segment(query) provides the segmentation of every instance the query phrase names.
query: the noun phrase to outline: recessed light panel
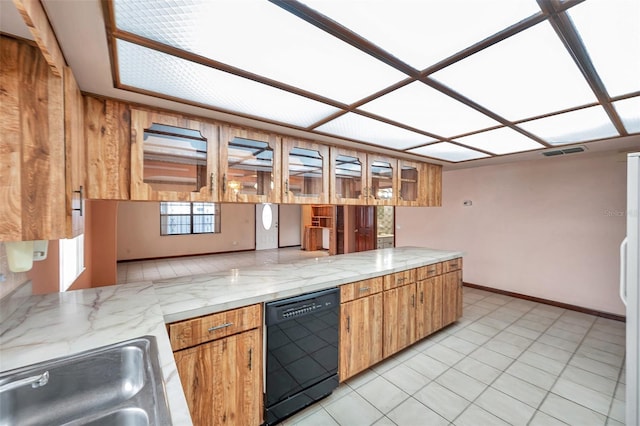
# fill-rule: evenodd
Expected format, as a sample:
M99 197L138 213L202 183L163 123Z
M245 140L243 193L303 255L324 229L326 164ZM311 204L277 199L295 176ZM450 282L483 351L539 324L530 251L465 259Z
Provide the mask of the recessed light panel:
M615 102L613 104L616 110L620 116L628 133L636 133L640 132L640 96L637 97L631 98Z
M640 0L588 0L569 9L568 13L575 25L585 45L591 59L610 96L622 95L640 90Z
M450 137L472 131L499 125L499 123L485 115L432 88L421 82L414 82L363 105L361 109L424 131L446 137Z
M426 68L540 11L535 0L503 0L481 1L455 0L431 1L402 0L386 1L346 1L302 0L303 3L334 20L394 55L399 59L419 70Z
M518 120L595 102L596 98L569 54L547 21L534 26L432 74L432 77L509 120Z
M347 113L316 128L315 130L338 136L361 141L393 149L400 150L434 141L433 138L357 114L353 113Z
M544 146L539 143L508 127L504 127L499 129L479 133L456 139L456 142L475 148L481 149L492 153L500 155L543 148Z
M409 150L407 152L439 159L452 162L457 162L482 158L489 157L487 154L447 142L441 142Z
M619 134L611 122L604 110L601 106L593 106L595 107L586 108L543 118L518 124L518 126L538 136L542 139L553 145L559 145L592 140L615 136L619 136Z
M225 110L303 127L307 126L337 111L337 109L322 103L262 84L163 53L121 40L117 40L117 49L120 81L124 85Z
M321 30L268 1L248 0L237 1L157 0L141 2L126 0L116 0L114 4L116 25L120 29L230 65L329 98L349 104L405 78L404 74Z

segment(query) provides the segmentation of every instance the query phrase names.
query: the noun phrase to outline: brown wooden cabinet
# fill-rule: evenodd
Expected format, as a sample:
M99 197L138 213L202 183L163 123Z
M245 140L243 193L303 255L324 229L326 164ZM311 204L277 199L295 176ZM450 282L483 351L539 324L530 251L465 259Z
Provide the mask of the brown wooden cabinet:
M396 205L398 194L398 160L394 158L371 153L367 154L367 162L366 185L365 191L366 195L366 204L371 205L385 205L392 206Z
M366 204L366 192L367 154L363 152L336 147L332 147L330 151L330 202L334 204L349 205L362 205Z
M64 117L65 139L65 176L66 186L65 190L66 198L66 218L65 229L67 238L72 238L84 233L84 200L86 196L86 159L84 127L83 98L70 67L64 67Z
M130 200L131 124L130 109L128 104L108 99L102 99L84 95L84 114L85 136L87 154L87 179L86 198L91 199L118 200Z
M220 200L226 202L271 203L279 203L281 199L281 144L275 134L256 130L224 125L220 130L220 167L219 171L220 187Z
M329 147L315 142L301 140L285 136L282 140L282 203L311 204L325 204L329 202Z
M168 325L169 334L179 375L194 425L257 425L262 423L263 406L262 369L262 312L260 303L244 308L236 309L176 323Z
M340 381L344 381L382 360L383 354L382 340L383 308L383 298L381 292L372 295L341 303L340 330L339 375ZM363 282L365 288L371 286Z
M426 170L425 175L426 181L423 185L423 187L426 192L425 198L422 204L429 207L436 207L442 205L442 166L428 163L423 163Z
M183 116L164 114L135 109L131 110L131 200L202 201L217 201L218 194L216 172L218 168L217 154L218 150L218 135L217 126L206 121L197 121Z
M398 162L397 172L398 178L398 189L396 203L397 206L422 206L426 205L427 199L427 189L426 164L408 160L400 159Z
M389 290L385 290L383 294L384 310L383 335L383 355L385 358L414 343L416 339L415 319L416 313L416 287L415 283L409 283Z
M444 263L444 272L451 271L442 275L443 285L442 320L442 326L448 325L454 322L462 316L463 291L462 288L462 259L458 258Z
M41 240L57 239L66 237L65 180L64 90L64 78L54 75L38 48L24 42L0 36L0 61L2 68L0 75L0 209L0 241Z
M417 300L416 315L416 340L420 340L443 327L442 321L443 301L442 297L443 291L443 285L442 276L436 276L416 282L416 296Z

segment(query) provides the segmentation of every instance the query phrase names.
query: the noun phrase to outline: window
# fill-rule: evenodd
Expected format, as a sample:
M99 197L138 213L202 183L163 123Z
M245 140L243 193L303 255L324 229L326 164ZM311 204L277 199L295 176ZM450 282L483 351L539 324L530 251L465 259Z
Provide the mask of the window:
M81 234L72 239L59 239L59 249L60 291L63 292L67 290L85 269L84 260L84 235Z
M220 233L220 204L199 202L160 202L160 232L161 236L170 235L216 233Z

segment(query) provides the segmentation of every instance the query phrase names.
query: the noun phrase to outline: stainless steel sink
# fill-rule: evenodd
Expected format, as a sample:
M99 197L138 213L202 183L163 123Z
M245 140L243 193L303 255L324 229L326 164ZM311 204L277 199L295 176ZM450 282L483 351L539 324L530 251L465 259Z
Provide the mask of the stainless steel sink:
M0 426L17 425L124 425L128 426L149 425L167 425L171 423L155 337L145 336L122 342L0 373Z

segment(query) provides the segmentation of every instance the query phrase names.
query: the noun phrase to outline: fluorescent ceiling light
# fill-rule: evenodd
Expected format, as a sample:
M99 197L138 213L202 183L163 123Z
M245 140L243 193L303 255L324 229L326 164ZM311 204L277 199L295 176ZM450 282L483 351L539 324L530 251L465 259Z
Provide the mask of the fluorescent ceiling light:
M441 142L409 150L408 152L452 162L456 162L481 158L489 157L489 155L448 142Z
M576 27L583 41L591 59L610 96L615 96L629 93L640 90L640 0L588 0L572 8L568 12Z
M560 114L539 119L518 124L518 126L538 136L553 145L559 145L592 140L620 135L611 122L604 110L601 106L595 106L570 112Z
M596 102L595 96L569 54L547 21L534 26L432 74L434 78L487 108L508 119L515 120L522 119Z
M365 142L384 147L400 150L434 141L434 139L427 136L379 121L354 113L347 113L316 128L315 130L331 134Z
M475 130L499 125L498 122L450 97L420 82L414 82L363 105L361 109L415 128L442 136L449 137Z
M540 11L535 0L503 0L481 1L456 0L434 1L399 0L389 1L346 1L302 0L305 4L332 19L379 46L414 68L421 70L446 58L489 36L494 34Z
M163 53L121 40L117 40L117 49L120 80L122 84L148 91L238 113L260 117L279 122L305 127L335 112L336 108L281 90Z
M321 30L268 1L251 0L233 1L215 1L175 0L171 2L159 0L141 2L126 0L118 0L114 3L117 28L178 48L329 98L350 104L405 78L404 74Z
M613 104L616 110L620 116L627 132L632 133L640 132L640 96L631 98L615 102Z
M543 148L545 147L539 143L508 127L502 128L488 131L471 135L465 137L457 138L455 141L468 146L500 155Z

